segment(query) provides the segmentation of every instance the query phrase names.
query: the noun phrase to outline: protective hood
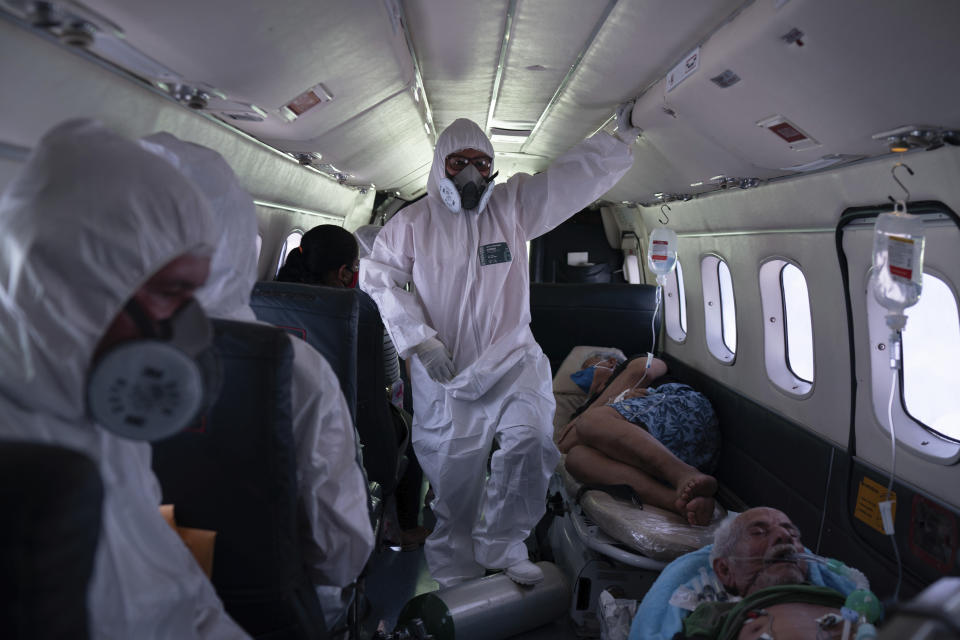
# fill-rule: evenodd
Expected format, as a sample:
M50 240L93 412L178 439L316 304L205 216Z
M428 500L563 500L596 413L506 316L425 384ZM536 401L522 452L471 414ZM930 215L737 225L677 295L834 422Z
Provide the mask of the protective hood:
M213 246L213 227L208 205L192 184L169 164L130 141L89 120L72 120L55 127L40 141L20 173L0 198L0 395L23 408L77 420L85 414L84 387L94 349L108 326L132 294L153 274L171 260L187 252L211 254Z
M258 231L255 207L251 196L240 184L235 174L223 157L212 149L181 140L165 131L141 139L140 145L168 160L193 182L209 202L217 234L216 247L211 261L210 274L205 285L194 295L211 317L248 321L255 321L255 316L249 305L251 293L257 278L257 261L256 240Z
M446 176L445 163L446 157L452 153L466 149L475 149L485 153L492 159L496 158L492 144L481 128L475 123L469 119L461 118L456 120L443 131L438 138L435 149L433 162L428 180L427 187L429 197L443 200L440 191L441 182ZM491 176L496 170L492 162L490 172Z

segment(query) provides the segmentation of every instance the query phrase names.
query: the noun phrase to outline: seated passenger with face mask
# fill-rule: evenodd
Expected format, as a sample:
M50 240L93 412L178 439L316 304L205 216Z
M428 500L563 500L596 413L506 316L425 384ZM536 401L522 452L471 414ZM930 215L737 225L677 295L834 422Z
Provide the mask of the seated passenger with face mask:
M716 417L708 400L688 386L663 378L668 368L663 361L651 358L649 369L646 357L637 357L620 364L615 358L597 356L586 359L581 370L570 377L590 395L585 408L559 433L558 448L566 455L565 467L574 478L584 483L631 486L643 502L681 514L691 525L708 525L713 518L717 481L707 473L716 466L719 453L719 431Z
M160 491L152 469L149 442L182 430L211 401L217 386L208 357L212 329L192 294L206 280L216 235L208 205L192 184L163 160L91 121L73 120L54 128L41 140L20 173L0 198L0 308L0 438L55 443L84 453L97 463L104 485L101 534L88 599L92 637L152 639L234 639L248 636L227 616L212 587L189 551L159 513Z
M292 388L293 423L299 500L302 504L301 547L310 578L317 589L329 629L334 626L343 608L339 590L356 580L373 549L374 538L367 505L367 484L359 461L356 432L336 376L324 357L302 340L291 336L294 354ZM207 283L197 291L197 299L211 317L248 322L258 322L250 305L251 292L257 277L257 222L254 203L222 156L211 149L177 139L169 133L158 133L141 140L142 146L170 161L194 183L210 203L218 234ZM326 227L342 232L353 245L352 263L356 261L356 245L351 234L331 224L312 229L305 238ZM343 280L356 277L340 269Z

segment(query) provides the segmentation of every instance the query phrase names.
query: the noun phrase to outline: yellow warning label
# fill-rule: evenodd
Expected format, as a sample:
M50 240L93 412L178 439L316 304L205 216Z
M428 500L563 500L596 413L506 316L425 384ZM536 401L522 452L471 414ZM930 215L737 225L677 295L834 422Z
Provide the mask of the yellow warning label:
M882 522L879 503L888 500L887 487L876 482L867 477L863 477L859 485L854 516L872 528L881 533L885 533ZM895 520L896 508L896 493L892 492L889 499L893 502L892 509L892 514Z

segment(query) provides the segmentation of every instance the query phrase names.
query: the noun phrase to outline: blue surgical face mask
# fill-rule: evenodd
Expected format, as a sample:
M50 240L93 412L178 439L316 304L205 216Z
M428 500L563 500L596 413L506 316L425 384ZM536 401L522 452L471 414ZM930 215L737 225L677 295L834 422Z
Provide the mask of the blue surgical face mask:
M586 393L588 394L594 377L595 369L593 366L577 371L570 375L571 380Z

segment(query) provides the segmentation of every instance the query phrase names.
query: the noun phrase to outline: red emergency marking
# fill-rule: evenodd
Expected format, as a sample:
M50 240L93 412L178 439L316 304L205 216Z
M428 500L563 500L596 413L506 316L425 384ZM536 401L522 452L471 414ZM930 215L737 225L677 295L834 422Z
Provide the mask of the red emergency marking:
M781 123L768 127L770 130L783 139L788 142L795 142L807 139L805 135L799 131L790 124L786 122L781 122Z
M296 98L287 105L288 110L289 109L298 116L320 103L321 99L317 94L312 91L308 91Z
M907 279L912 279L912 270L890 265L889 270L892 275L901 277Z

